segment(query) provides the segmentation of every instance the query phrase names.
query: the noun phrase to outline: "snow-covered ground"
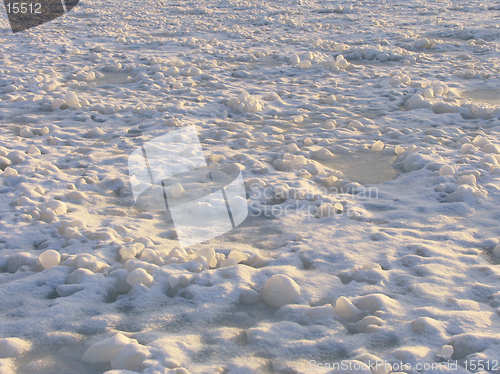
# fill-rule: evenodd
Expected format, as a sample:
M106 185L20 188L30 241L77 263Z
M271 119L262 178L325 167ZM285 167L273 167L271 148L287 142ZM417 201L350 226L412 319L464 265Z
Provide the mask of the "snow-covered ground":
M500 62L500 7L497 1L268 1L204 0L195 2L83 0L66 16L27 32L12 34L3 13L0 31L0 373L263 373L326 373L333 364L344 363L344 372L383 374L390 372L500 372ZM211 241L181 249L171 218L145 199L135 204L129 180L128 157L138 146L187 125L196 126L209 167L233 163L243 171L250 215L239 227ZM393 365L368 368L377 359Z

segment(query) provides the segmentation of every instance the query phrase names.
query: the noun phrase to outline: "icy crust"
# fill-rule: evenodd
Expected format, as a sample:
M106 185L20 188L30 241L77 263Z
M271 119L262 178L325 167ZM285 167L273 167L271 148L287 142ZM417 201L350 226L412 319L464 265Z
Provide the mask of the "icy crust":
M18 37L7 32L6 19L1 19L0 92L0 207L1 225L0 252L0 373L81 373L287 373L332 372L326 364L344 360L353 369L341 370L366 374L400 373L399 362L441 364L440 371L450 372L445 360L459 360L458 372L466 372L464 360L498 360L500 295L498 291L500 247L498 224L500 157L498 81L499 32L491 16L499 7L491 1L478 4L375 2L209 2L142 5L126 1L108 6L92 1L79 4L72 14ZM250 215L243 225L219 238L190 248L179 248L173 224L146 195L134 205L127 167L128 155L149 140L189 124L197 127L209 168L231 163L243 172ZM351 171L353 158L375 170L375 174L392 171L382 182L367 181ZM180 197L190 193L190 185L176 183L169 192ZM388 365L374 368L368 364L385 359Z

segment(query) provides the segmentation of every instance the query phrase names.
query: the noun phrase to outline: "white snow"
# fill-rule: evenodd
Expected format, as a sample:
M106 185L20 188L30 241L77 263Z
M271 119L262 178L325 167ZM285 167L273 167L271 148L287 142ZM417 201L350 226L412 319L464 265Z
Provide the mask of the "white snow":
M144 269L140 268L137 268L130 272L126 279L126 282L133 287L134 286L140 284L142 284L146 286L151 286L154 280L154 278L150 275Z
M453 351L453 346L449 345L444 345L441 349L437 354L437 355L446 359L450 359L452 357L454 350Z
M173 198L181 198L184 194L185 190L181 184L179 183L178 183L173 186L172 187L170 192Z
M341 317L349 321L358 321L361 317L362 311L353 304L350 300L343 296L340 296L336 301L334 308L335 312Z
M423 168L426 164L426 158L420 154L416 153L412 153L407 156L406 157L404 161L404 169L408 172L419 170Z
M246 92L242 92L238 97L231 98L233 99L228 100L227 105L230 108L241 113L254 113L259 112L263 110L262 104L259 99L251 95Z
M110 362L112 369L116 369L133 370L137 368L150 354L147 348L136 343L130 343L121 348L114 357L111 358Z
M15 337L5 338L0 339L0 358L16 358L21 356L29 350L31 346L31 342Z
M133 343L137 343L137 341L129 338L119 332L111 337L96 343L92 345L83 353L82 357L82 361L93 364L104 363L108 363L118 354L120 350L128 345Z
M403 370L398 363L438 365L438 371L466 373L465 360L499 361L500 294L498 290L500 251L500 105L498 4L491 0L479 2L377 2L249 1L149 2L84 0L64 16L24 33L12 34L5 16L0 18L0 319L0 373L294 373L331 372L326 363L354 362L358 368L342 370L366 374L411 373L432 374L437 370ZM190 170L143 192L135 202L127 157L148 142L186 126L195 127L211 178L219 168L240 170L246 192L235 197L215 181ZM178 242L182 229L171 212L178 204L207 197L219 192L228 233L184 249ZM195 209L181 211L211 224L216 216ZM249 208L248 217L237 227L234 206ZM158 172L148 158L145 181ZM458 360L457 371L445 367L447 360ZM214 207L216 202L197 201L196 207ZM163 167L173 166L169 157L159 157ZM366 368L378 359L387 365Z
M350 361L345 361L342 366L338 369L335 369L328 372L328 374L371 374L372 372L367 364L357 360L348 360Z
M44 269L49 269L55 266L59 265L61 257L59 253L57 251L53 250L48 250L44 252L39 256L39 260L42 265Z
M300 295L300 286L291 278L283 274L276 274L267 280L261 291L261 297L266 303L274 307L278 308L284 305L291 304L297 302Z
M79 106L79 101L78 97L76 93L72 91L70 91L65 94L64 99L65 103L69 106L76 108Z
M372 145L371 149L372 151L379 152L384 148L384 143L382 141L378 140Z
M443 165L439 170L439 175L444 176L448 176L446 175L453 176L455 173L455 171L453 167L449 165Z

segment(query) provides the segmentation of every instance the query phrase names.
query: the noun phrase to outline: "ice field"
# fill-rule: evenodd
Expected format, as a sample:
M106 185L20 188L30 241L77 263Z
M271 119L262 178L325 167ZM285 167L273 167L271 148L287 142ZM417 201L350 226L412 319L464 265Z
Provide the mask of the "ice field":
M196 2L83 0L65 16L25 32L13 34L3 11L0 21L0 374L16 373L275 374L336 373L350 374L427 373L500 373L500 4L496 1L293 1L200 0ZM180 246L173 219L146 196L135 203L129 175L128 156L147 142L187 126L196 128L209 169L231 165L242 172L249 215L239 226L219 237L184 248ZM174 184L169 190L174 195L191 197L189 185Z

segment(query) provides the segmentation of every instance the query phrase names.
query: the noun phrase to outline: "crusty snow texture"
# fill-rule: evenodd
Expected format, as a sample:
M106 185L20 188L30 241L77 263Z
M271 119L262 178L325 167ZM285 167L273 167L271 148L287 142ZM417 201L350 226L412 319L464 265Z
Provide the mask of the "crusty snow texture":
M82 0L70 13L34 29L13 35L4 14L0 23L0 373L189 374L332 373L334 363L344 362L343 374L436 373L466 374L465 363L500 362L500 37L498 1L304 0L230 1L211 0L183 1ZM230 228L244 218L234 213L247 205L249 215L235 228L211 240L183 248L178 240L189 228L179 224L181 215L214 224L213 209L227 218L219 227ZM202 149L179 149L188 172L163 174L178 167L155 139L186 126L195 127ZM159 182L136 197L130 178L129 155L143 148L149 160L139 179ZM433 365L432 370L400 367L400 363ZM447 360L459 361L458 371L445 367ZM189 233L206 237L205 226ZM204 152L202 162L189 157ZM242 181L245 192L234 193ZM373 367L378 359L387 365Z

